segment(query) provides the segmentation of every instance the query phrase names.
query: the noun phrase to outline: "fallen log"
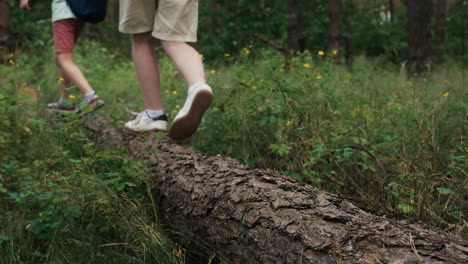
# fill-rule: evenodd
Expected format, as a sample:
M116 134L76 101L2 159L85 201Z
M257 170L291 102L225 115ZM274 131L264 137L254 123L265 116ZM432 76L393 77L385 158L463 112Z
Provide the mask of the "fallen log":
M208 157L193 149L153 133L129 133L115 127L103 116L86 118L85 125L98 146L106 148L125 147L133 158L147 161L154 177L153 192L162 211L178 232L206 242L221 252L228 261L234 263L468 263L468 242L455 236L431 229L418 222L390 219L383 215L360 208L347 199L320 190L269 170L247 168L235 160L218 156Z

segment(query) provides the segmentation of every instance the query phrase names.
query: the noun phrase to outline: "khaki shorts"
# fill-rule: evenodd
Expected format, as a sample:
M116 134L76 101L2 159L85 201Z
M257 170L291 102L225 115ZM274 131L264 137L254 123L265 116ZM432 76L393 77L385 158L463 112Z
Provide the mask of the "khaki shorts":
M152 32L152 36L161 40L174 41L195 42L197 39L198 15L198 0L120 0L120 13L119 30L124 33L133 34Z

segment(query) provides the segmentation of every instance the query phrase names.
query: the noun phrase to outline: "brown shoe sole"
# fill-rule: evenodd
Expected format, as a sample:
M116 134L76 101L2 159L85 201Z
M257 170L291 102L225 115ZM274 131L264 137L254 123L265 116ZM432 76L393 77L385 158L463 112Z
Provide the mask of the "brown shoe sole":
M200 91L193 100L192 105L186 115L173 121L168 131L168 136L175 140L181 140L187 138L191 136L195 133L199 126L201 122L203 115L210 105L213 99L213 94L208 91Z

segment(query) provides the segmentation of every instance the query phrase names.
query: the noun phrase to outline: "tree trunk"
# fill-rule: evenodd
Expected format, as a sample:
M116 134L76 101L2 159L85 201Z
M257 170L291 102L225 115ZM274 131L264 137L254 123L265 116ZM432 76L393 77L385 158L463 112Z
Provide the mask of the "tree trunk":
M354 53L353 30L353 23L352 23L356 9L355 11L354 1L350 1L346 7L344 12L345 16L343 19L343 23L345 24L345 31L346 33L344 37L343 36L344 42L345 58L346 64L351 70L352 68L352 61ZM340 59L339 55L337 55L336 62L339 63Z
M423 0L408 0L410 1L405 1L407 6L408 22L408 52L407 67L408 75L412 77L424 76L430 72L432 50L430 25L433 12L433 1Z
M9 11L8 0L0 0L0 64L2 64L7 63L8 59L8 55L9 33Z
M389 21L392 22L393 22L394 10L394 0L388 0L388 7Z
M445 23L447 15L447 0L436 0L435 7L435 43L436 49L434 53L434 62L439 64L444 61L443 54L444 52L443 45L445 41Z
M113 126L106 117L93 116L86 119L85 124L98 147L105 148L125 147L133 158L147 161L153 174L153 193L160 209L174 230L185 237L193 238L194 244L202 242L209 244L202 251L209 255L221 253L229 263L274 263L468 263L468 242L451 235L429 229L419 223L389 219L382 215L359 208L347 199L325 192L272 171L260 169L249 169L232 159L219 156L208 157L187 146L180 145L169 139L153 133L123 133Z
M286 3L287 3L288 17L288 49L294 51L298 51L300 50L299 39L299 28L297 4L297 0L287 0Z
M338 55L340 52L341 27L341 13L342 5L341 0L330 0L328 1L329 11L329 50L338 52ZM336 59L337 63L339 60L339 56L336 56L337 60Z
M435 13L436 20L435 41L436 45L442 45L445 41L445 22L447 14L447 0L436 0Z

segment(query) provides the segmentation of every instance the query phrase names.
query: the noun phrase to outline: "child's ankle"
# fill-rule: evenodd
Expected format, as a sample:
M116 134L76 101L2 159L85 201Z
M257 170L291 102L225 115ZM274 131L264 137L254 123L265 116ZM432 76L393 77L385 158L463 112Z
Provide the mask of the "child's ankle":
M145 109L145 111L148 117L154 119L159 117L164 114L164 113L163 109L155 110L149 109Z
M91 91L93 92L86 93L84 96L84 101L89 103L94 98L92 97L96 94L95 91Z

